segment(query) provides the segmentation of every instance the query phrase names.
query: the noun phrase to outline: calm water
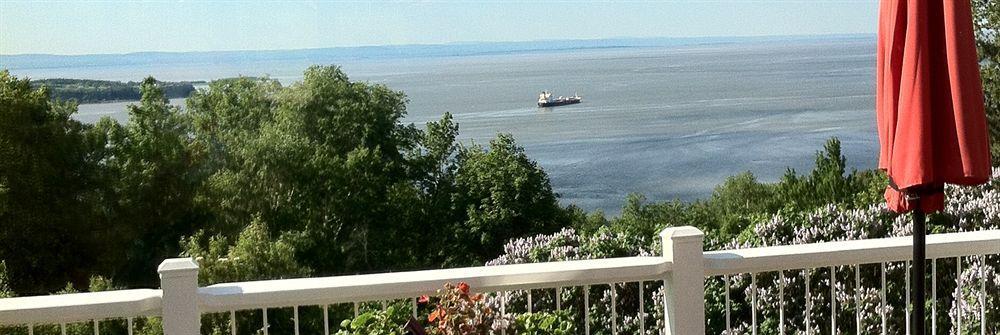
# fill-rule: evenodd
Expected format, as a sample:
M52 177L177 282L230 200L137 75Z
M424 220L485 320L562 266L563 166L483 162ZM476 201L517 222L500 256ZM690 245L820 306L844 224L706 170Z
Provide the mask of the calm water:
M652 200L693 199L709 196L713 188L728 176L749 170L768 182L778 179L788 166L804 172L812 167L814 153L833 135L841 138L848 161L853 167L870 168L876 164L877 142L874 115L874 39L855 38L815 41L763 42L677 47L643 47L517 54L338 62L353 79L382 83L406 92L410 99L407 121L419 124L438 119L443 112L452 112L459 123L462 141L484 143L500 131L512 133L529 154L547 171L563 202L616 214L627 192L643 193ZM149 73L163 80L204 80L231 76L268 74L286 84L300 79L302 70L312 61L261 61L238 64L211 64L40 69L18 74L41 78L54 76L97 79L136 80ZM539 90L553 90L557 96L578 93L584 97L583 104L543 109L533 107ZM107 114L124 121L125 103L82 105L78 118L91 122Z

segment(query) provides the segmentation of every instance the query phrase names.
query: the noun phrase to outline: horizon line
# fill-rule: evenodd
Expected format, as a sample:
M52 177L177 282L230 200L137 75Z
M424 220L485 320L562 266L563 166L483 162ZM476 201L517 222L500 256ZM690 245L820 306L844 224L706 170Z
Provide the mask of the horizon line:
M335 49L350 49L388 47L448 46L453 45L480 45L514 43L560 42L575 41L633 40L676 39L701 39L724 38L742 39L755 38L801 38L865 36L875 36L875 33L829 33L827 34L794 34L772 35L716 35L694 36L649 36L645 37L625 36L620 36L597 38L582 38L519 40L497 41L457 41L437 43L372 44L349 46L338 46L280 49L245 49L211 50L167 51L148 50L117 53L92 53L70 54L38 53L27 53L5 54L0 53L0 57L54 56L59 57L106 56L124 56L146 54L195 54L257 52L280 52L309 51Z

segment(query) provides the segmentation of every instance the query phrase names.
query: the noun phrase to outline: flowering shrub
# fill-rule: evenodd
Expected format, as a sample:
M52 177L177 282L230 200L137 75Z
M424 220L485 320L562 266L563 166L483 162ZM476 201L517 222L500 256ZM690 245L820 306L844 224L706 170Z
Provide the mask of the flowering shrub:
M585 293L589 295L590 303L589 309L591 334L612 334L612 325L616 325L620 334L640 334L640 314L644 318L646 334L657 334L656 320L662 320L662 307L654 302L662 301L661 282L646 282L644 289L644 311L639 311L639 287L637 283L591 286L588 291L581 287L568 287L560 290L560 306L566 314L573 316L569 321L578 329L584 329L586 320L583 316ZM607 227L602 227L591 234L581 234L569 227L553 234L528 237L510 240L504 247L505 253L486 264L498 265L633 256L652 256L653 245L644 245L642 238L613 230ZM507 313L527 313L528 291L513 291L497 296L505 304ZM544 290L532 290L532 311L556 310L556 289ZM613 321L610 306L613 297L616 302L616 314L618 318Z
M854 333L859 309L862 333L879 333L881 326L880 306L881 264L860 265L860 286L855 283L856 267L852 266L756 274L759 334L776 334L778 329L779 279L784 283L784 309L786 332L805 333L807 313L813 333L830 332L831 275L835 279L833 299L837 302L838 332ZM705 241L709 248L730 249L905 236L912 230L910 216L891 214L880 200L863 207L864 200L850 204L829 204L810 211L781 210L771 215L747 218L751 221L746 229L724 241L713 240ZM980 311L1000 311L1000 256L991 255L961 258L961 274L956 274L956 259L936 259L938 291L938 328L948 329L957 324L960 314L964 332L978 334L983 324ZM645 243L650 237L630 236L628 232L603 227L592 234L581 234L568 228L556 233L511 240L504 248L505 253L486 265L494 265L629 256L652 255L657 248L656 243ZM1000 168L994 168L989 184L975 187L946 186L947 202L945 212L929 215L929 232L936 233L1000 229ZM618 333L638 334L640 316L645 318L646 334L654 334L663 327L662 290L659 282L646 282L644 289L644 311L638 308L638 283L614 284ZM906 263L886 263L886 308L888 333L901 333L905 326L905 285ZM751 277L745 274L730 277L729 287L733 334L747 333L752 326L750 313ZM726 334L725 283L722 277L706 280L706 318L708 334ZM590 287L591 333L596 334L611 334L611 286ZM575 324L582 329L583 288L563 288L560 298L562 307L578 316ZM544 290L532 290L532 309L554 308L555 293ZM510 292L505 298L508 312L526 310L528 292ZM986 333L1000 333L1000 313L987 312ZM808 294L812 308L807 309L805 284L808 279L810 288ZM869 191L862 196L871 199Z
M910 215L896 215L887 211L884 204L879 203L858 209L846 209L837 205L827 205L807 213L780 212L765 220L758 221L742 234L725 244L727 249L890 237L908 236L913 228ZM936 260L938 289L937 309L948 313L938 313L938 327L948 329L957 324L960 313L964 330L979 333L983 300L987 310L1000 310L1000 282L998 256L962 258L962 274L956 275L956 259ZM994 168L990 183L975 187L946 186L946 211L929 216L929 231L936 233L958 232L1000 228L1000 168ZM855 282L855 266L837 267L832 269L836 282L835 298L838 306L838 331L851 332L855 330L858 305L855 301L855 288L860 299L861 329L867 333L879 332L881 327L880 305L881 269L879 264L860 266L860 287ZM805 308L805 278L802 270L784 272L784 286L786 328L805 331L805 314L809 313L812 331L829 330L831 268L809 270L811 310ZM886 263L887 291L887 324L890 333L901 332L905 327L905 311L902 307L907 302L905 283L906 263ZM750 277L745 274L731 277L730 286L733 326L750 327ZM758 319L776 319L779 308L777 273L757 274ZM706 291L708 304L706 314L712 330L724 329L724 281L717 278L707 282ZM1000 331L1000 316L987 314L987 333ZM777 325L761 323L763 334L776 331ZM984 283L987 294L980 298ZM962 283L962 291L958 286L959 277Z
M509 329L512 323L509 317L502 314L491 304L491 300L482 294L471 294L469 285L465 283L459 283L455 285L448 283L443 288L438 290L438 301L427 319L430 324L427 328L428 334L449 335L475 335L498 334L503 330ZM420 300L427 301L426 297Z

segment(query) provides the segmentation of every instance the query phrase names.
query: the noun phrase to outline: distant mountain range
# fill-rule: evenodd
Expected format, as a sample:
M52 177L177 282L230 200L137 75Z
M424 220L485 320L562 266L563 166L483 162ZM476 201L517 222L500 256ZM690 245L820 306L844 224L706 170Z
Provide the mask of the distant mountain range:
M679 46L706 44L714 44L816 40L875 39L873 34L853 35L768 36L764 37L708 37L686 38L619 38L584 40L547 40L516 42L470 42L443 44L371 46L288 50L187 52L144 52L120 54L68 55L34 54L0 55L0 67L12 70L75 67L133 65L153 64L218 63L238 64L248 62L301 60L319 63L335 60L381 59L461 56L560 51L579 49Z

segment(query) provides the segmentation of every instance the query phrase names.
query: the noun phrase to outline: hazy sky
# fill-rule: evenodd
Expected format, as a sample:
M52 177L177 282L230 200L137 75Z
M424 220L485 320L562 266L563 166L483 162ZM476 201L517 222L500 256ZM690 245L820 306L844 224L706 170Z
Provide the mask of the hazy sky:
M366 45L443 43L465 41L515 41L545 39L582 39L616 37L664 37L875 33L877 17L877 0L686 0L664 1L294 1L36 1L0 0L0 54L43 53L66 54L119 53L143 51L185 51L287 49Z

